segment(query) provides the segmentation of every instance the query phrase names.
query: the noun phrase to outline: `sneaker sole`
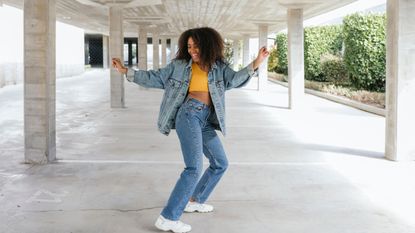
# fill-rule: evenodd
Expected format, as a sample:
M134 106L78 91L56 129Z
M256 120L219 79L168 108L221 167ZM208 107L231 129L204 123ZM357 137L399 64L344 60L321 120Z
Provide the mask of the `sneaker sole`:
M158 225L158 223L156 223L155 226L158 230L165 231L170 231L170 229L166 228L164 228Z
M162 231L166 232L170 231L174 233L186 233L191 231L192 230L186 231L175 231L171 229L167 228L164 228L160 226L156 223L155 226L157 229Z
M184 210L184 212L189 213L199 212L200 213L206 213L213 212L213 210L204 211L196 210L191 211L187 210Z

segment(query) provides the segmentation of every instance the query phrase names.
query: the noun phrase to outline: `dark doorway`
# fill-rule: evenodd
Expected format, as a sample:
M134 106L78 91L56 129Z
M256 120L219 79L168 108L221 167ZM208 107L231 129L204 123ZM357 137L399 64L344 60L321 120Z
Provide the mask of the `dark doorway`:
M103 67L103 44L102 35L85 34L85 65L91 65L91 67Z
M124 38L124 63L129 66L131 66L138 63L138 39L136 38Z

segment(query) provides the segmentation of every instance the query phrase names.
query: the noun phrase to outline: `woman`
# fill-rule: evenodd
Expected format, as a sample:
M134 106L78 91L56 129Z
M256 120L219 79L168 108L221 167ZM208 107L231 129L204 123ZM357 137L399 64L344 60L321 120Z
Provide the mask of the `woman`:
M158 128L163 134L168 135L171 129L176 129L177 134L180 141L185 167L172 192L166 206L165 206L155 224L158 229L165 231L172 231L178 233L191 231L191 226L179 221L183 212L209 212L213 210L213 205L204 204L229 165L219 137L214 130L220 130L225 136L225 90L240 87L246 84L253 75L256 69L269 54L265 47L261 48L257 57L253 62L243 69L237 72L233 71L224 60L224 45L223 40L218 32L212 28L204 27L187 30L179 38L179 48L176 58L164 68L157 70L140 70L126 76L129 82L134 82L144 87L165 89L158 120ZM129 73L127 68L123 66L119 59L113 58L112 65L124 74ZM205 154L210 164L202 176L203 160Z

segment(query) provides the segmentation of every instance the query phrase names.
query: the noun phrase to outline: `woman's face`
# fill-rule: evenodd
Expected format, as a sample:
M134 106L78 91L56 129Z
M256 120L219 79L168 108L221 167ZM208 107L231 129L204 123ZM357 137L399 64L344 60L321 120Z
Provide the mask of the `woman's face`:
M199 48L197 44L195 43L191 37L189 37L188 42L188 52L190 55L193 61L193 62L198 63L200 61L199 52Z

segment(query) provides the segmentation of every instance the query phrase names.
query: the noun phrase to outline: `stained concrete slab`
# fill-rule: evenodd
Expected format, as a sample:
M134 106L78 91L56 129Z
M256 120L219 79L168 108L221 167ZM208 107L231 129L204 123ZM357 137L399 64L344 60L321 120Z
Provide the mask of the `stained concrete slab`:
M398 163L383 159L384 141L384 118L312 96L306 95L306 107L301 111L288 110L287 88L270 83L264 92L255 91L256 80L252 80L247 88L227 92L228 136L222 137L230 162L229 170L209 200L215 207L215 212L206 214L184 214L182 220L194 226L192 232L213 233L277 232L292 233L314 232L341 233L415 233L415 204L413 200L415 167L414 162ZM80 76L57 80L57 162L42 166L23 164L23 140L22 85L0 89L0 127L2 134L0 141L0 232L15 233L124 232L159 232L152 226L183 167L178 139L174 131L167 137L157 132L156 121L162 91L147 89L126 82L126 109L109 109L109 70L91 70Z

